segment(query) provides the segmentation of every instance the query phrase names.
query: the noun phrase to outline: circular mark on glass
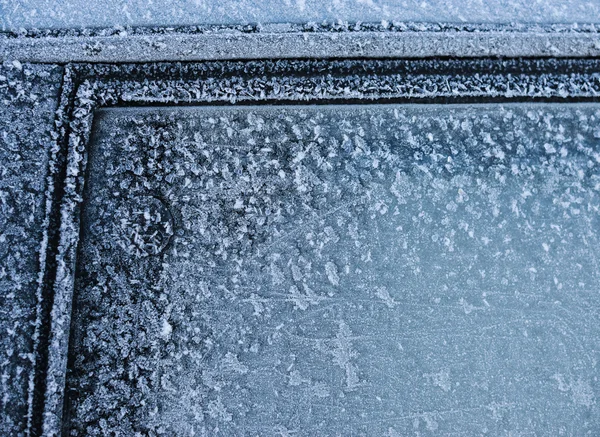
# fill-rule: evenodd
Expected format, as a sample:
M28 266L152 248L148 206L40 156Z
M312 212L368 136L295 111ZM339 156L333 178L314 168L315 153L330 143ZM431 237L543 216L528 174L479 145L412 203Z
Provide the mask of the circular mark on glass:
M130 198L117 207L115 225L117 229L119 245L131 255L142 257L157 255L163 252L173 235L173 216L163 201L153 196L139 196Z

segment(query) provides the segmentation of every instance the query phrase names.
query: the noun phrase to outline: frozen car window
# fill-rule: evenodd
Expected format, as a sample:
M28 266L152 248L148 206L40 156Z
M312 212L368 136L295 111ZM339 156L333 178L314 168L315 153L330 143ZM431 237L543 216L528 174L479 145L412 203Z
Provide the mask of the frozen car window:
M112 109L99 111L92 143L75 294L75 307L67 389L67 416L72 435L151 433L155 435L342 435L393 436L419 432L441 435L524 433L597 429L598 274L600 106L593 104L483 104L479 105L371 105Z

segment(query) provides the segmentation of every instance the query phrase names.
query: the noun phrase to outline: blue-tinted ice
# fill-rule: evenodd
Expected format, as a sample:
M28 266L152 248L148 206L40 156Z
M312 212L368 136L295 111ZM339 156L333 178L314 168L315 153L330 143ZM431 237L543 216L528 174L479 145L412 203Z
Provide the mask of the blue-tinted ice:
M68 393L69 426L74 434L99 435L118 430L124 435L276 435L287 436L348 435L592 435L600 429L598 393L599 326L600 106L593 104L490 104L482 105L396 105L164 108L102 110L98 115L90 159L77 279Z

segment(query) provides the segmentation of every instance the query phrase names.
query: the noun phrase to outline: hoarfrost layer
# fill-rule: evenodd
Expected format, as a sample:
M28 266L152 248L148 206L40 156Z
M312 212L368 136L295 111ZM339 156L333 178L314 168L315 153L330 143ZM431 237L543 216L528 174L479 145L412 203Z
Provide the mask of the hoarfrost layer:
M511 105L335 106L104 110L99 113L91 147L77 273L67 393L66 425L73 435L327 435L509 434L526 433L581 435L599 429L598 386L598 249L600 108L592 104L515 104Z
M38 302L37 292L40 268L40 249L43 244L43 223L46 211L45 198L46 180L50 150L55 144L52 133L62 69L56 66L27 65L16 62L0 65L0 187L0 354L0 435L24 436L28 418L28 392L33 381L36 306Z
M274 0L252 1L218 0L173 1L151 2L143 0L104 0L92 2L81 0L67 0L59 2L43 0L0 0L0 29L35 28L62 28L101 27L118 25L145 26L165 26L215 24L277 23L317 21L347 21L378 22L383 20L392 21L507 23L517 22L526 23L599 23L600 7L596 1L576 0L549 0L533 2L522 0L488 0L484 2L476 0L450 1L438 0L410 0L401 2L394 0L336 0L329 2L314 0Z

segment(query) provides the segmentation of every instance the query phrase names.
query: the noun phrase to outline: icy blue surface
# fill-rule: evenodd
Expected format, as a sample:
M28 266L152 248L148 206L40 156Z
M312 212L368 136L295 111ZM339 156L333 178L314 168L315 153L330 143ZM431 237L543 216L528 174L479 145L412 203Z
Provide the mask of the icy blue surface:
M46 212L45 197L50 153L55 144L52 134L62 69L56 66L13 63L0 65L0 414L0 436L20 436L24 434L28 419L29 393L33 382L36 308L38 301L39 276L45 243L42 226Z
M599 332L600 106L593 104L492 104L488 105L393 105L103 110L99 113L92 148L77 279L67 408L71 435L90 435L150 433L154 435L297 436L332 435L389 436L426 435L594 435L599 432Z
M332 21L368 22L395 21L501 23L600 23L600 5L598 1L582 0L553 0L537 1L515 0L493 0L489 1L473 0L407 0L402 2L394 0L273 0L257 1L217 0L156 1L138 0L100 0L96 1L76 0L0 0L0 29L41 28L111 27L116 25L149 26L161 26L211 24L278 23L294 23Z

